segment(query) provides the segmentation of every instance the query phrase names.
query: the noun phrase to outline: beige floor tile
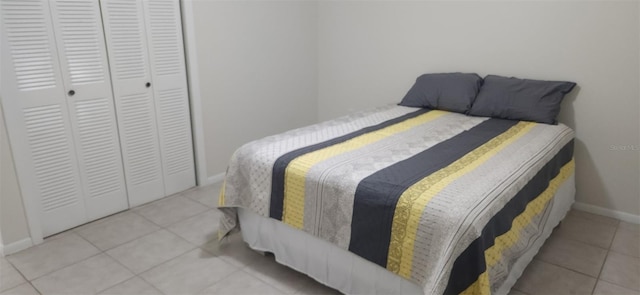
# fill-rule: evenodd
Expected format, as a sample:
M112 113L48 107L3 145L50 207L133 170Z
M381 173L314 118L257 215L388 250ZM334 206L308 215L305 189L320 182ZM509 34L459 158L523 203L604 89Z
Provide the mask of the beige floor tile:
M158 230L158 226L144 218L130 211L111 216L93 223L88 224L77 229L76 233L84 238L100 249L104 251Z
M613 252L609 252L601 274L600 279L632 290L640 291L640 258L638 258Z
M0 291L0 295L40 295L36 289L29 283L24 283L22 284L17 286L11 289L1 292Z
M221 242L216 239L209 242L202 247L204 250L212 254L237 267L241 268L268 258L258 252L253 250L243 241L240 233L236 232L231 234Z
M621 221L619 225L619 229L620 228L636 232L636 233L640 233L640 224L635 224L627 222Z
M50 240L46 240L41 244L9 256L7 258L28 280L32 280L43 275L54 271L77 262L94 255L100 252L97 248L74 233L68 232L63 236Z
M170 231L180 236L186 240L198 246L200 246L212 240L217 239L219 219L221 215L217 209L209 209L209 210L172 225L167 228Z
M26 281L20 273L4 258L0 256L0 292L11 289L26 282Z
M611 250L619 253L628 255L636 257L640 257L640 233L633 230L629 230L621 227L619 227L614 238L611 248Z
M562 238L556 236L552 236L545 243L538 254L537 258L543 261L557 265L597 278L607 255L607 250L581 242Z
M638 291L631 290L626 288L609 283L605 281L599 280L597 284L593 293L595 295L637 295Z
M336 290L322 284L318 282L311 278L309 278L298 290L295 294L306 295L337 295L342 294Z
M142 237L105 252L117 260L135 273L138 274L164 262L180 255L194 248L195 247L178 236L163 229Z
M35 287L43 294L95 294L130 278L134 276L132 273L107 255L100 254L96 256L64 268L39 278L32 282Z
M148 271L141 274L141 277L166 294L194 294L214 284L238 269L218 258L200 249L196 249L164 263Z
M569 216L582 218L607 225L618 226L620 222L620 221L614 218L604 216L577 210L571 210L568 214Z
M142 279L136 276L128 280L114 286L100 293L102 295L162 295L162 293L151 285Z
M539 294L543 295L552 294L590 294L596 282L596 279L561 267L537 260L533 260L515 285L514 288L528 294L535 295Z
M617 227L613 225L598 222L585 218L568 215L562 222L559 228L555 230L554 235L558 235L560 237L581 241L591 245L597 246L603 248L608 249L614 236Z
M311 279L305 275L294 270L286 266L279 264L272 257L268 257L271 259L263 259L244 268L243 270L255 277L277 288L285 294L293 294L304 286L305 280Z
M165 227L185 219L203 212L208 209L206 206L182 196L176 195L177 196L168 197L134 209L132 210L159 225Z
M211 208L217 208L218 203L218 199L221 186L221 183L214 184L202 187L197 187L187 191L183 193L183 197L184 196L190 199L198 202Z
M230 295L277 295L281 294L281 291L260 280L241 270L229 275L220 281L202 291L198 294L207 295L227 294Z
M527 294L516 289L514 289L512 288L509 292L508 294L511 295L527 295Z

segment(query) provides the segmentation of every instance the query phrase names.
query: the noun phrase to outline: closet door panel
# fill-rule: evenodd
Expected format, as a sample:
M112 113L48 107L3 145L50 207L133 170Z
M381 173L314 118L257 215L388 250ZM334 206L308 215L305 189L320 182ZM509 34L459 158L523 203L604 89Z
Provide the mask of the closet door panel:
M172 194L195 186L195 173L193 153L190 115L187 86L179 1L175 0L143 0L144 8L152 78L154 84L153 88L159 129L160 149L162 156L166 195Z
M125 0L101 0L102 14L116 107L116 111L120 135L126 182L130 205L134 206L154 200L165 196L155 108L150 82L152 77L149 68L148 52L145 37L145 28L141 1Z
M99 3L93 0L56 0L51 2L54 30L58 46L63 80L67 91L67 98L76 144L88 218L94 220L129 208L125 185L117 126L103 32Z
M2 74L0 94L22 193L26 201L39 213L40 223L29 223L33 227L39 227L45 237L86 222L86 217L78 165L71 127L59 65L50 12L49 2L45 0L0 0L0 11L1 15L0 30L1 67Z

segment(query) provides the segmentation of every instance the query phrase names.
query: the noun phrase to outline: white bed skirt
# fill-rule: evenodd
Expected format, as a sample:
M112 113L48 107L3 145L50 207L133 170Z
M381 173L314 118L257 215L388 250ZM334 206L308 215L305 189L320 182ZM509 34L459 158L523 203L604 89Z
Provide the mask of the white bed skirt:
M383 268L352 253L314 236L293 228L274 219L263 217L244 209L240 208L238 213L243 240L254 250L273 253L278 262L308 275L321 283L347 294L423 294L423 288L390 272ZM556 192L548 221L540 239L536 240L533 245L514 265L507 279L499 290L497 294L507 294L553 230L566 215L574 201L575 193L575 175L571 175Z

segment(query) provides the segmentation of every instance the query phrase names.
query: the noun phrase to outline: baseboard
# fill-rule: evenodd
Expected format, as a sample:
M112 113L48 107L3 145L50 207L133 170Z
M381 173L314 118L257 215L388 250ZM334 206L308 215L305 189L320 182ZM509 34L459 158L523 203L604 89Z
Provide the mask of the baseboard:
M572 207L577 210L600 215L617 219L627 222L636 224L640 224L640 215L636 215L620 211L614 210L593 205L580 202L575 202Z
M223 172L224 173L219 173L212 176L208 177L206 183L200 185L203 186L216 183L221 182L224 180L225 173Z
M33 246L33 244L31 238L25 238L25 239L14 242L7 245L0 245L0 252L1 256L10 255L18 252Z

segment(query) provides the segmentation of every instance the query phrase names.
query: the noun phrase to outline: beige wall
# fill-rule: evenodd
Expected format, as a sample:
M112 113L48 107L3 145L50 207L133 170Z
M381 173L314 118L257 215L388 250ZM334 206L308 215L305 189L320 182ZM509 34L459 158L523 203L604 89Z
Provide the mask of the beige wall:
M14 164L11 152L2 111L0 107L0 230L2 243L6 245L26 239L30 236L23 206L22 199L14 167Z
M540 1L534 2L512 1L434 2L428 1L323 1L319 5L319 50L318 105L319 119L323 120L371 106L400 101L420 73L460 71L544 79L572 80L580 85L563 104L560 120L576 130L577 201L634 214L640 214L639 167L639 125L639 10L637 1ZM636 151L619 150L621 146L636 146Z
M317 112L317 42L317 3L309 1L194 1L195 21L199 75L206 149L207 169L209 176L224 172L233 151L246 142L316 122Z

